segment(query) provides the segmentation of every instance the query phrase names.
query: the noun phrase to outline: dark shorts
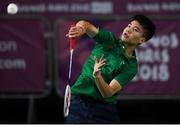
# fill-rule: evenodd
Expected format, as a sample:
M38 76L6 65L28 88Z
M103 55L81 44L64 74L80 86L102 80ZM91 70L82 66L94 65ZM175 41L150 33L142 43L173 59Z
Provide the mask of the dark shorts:
M86 96L72 96L72 97L69 114L66 120L66 123L70 124L71 123L106 123L120 123L119 117L116 109L116 105L115 104L111 104L101 101L96 100Z

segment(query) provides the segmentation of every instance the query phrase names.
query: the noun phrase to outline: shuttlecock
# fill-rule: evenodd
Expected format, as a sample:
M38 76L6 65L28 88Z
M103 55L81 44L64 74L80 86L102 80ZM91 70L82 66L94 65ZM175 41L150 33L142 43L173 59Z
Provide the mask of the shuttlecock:
M18 6L14 3L10 3L7 7L7 13L10 14L16 14L18 11Z

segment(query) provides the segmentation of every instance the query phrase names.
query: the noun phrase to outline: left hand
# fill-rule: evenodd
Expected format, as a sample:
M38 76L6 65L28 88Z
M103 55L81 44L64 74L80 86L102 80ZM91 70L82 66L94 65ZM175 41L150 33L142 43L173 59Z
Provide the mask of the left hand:
M105 59L103 58L103 54L98 62L98 60L97 59L95 55L94 57L94 61L95 61L93 75L95 77L97 77L101 75L100 72L101 69L105 63Z

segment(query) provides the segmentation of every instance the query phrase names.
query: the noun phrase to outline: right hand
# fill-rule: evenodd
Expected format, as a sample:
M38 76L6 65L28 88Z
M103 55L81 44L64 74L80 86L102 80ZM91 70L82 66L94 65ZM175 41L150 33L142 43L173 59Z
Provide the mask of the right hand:
M67 35L66 33L66 37L72 38L76 38L82 36L85 32L85 28L81 26L71 26L70 30L69 31Z
M94 65L93 76L96 77L97 77L101 75L100 70L101 72L101 69L105 63L106 59L103 58L103 54L100 59L99 58L99 62L96 57L97 56L94 56L94 60L95 64Z

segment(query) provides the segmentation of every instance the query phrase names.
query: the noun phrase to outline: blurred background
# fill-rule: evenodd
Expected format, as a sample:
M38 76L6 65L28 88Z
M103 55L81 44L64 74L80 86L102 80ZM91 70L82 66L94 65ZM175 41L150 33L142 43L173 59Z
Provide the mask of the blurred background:
M63 115L63 103L65 88L67 84L73 85L79 74L85 61L89 55L94 45L94 41L85 35L76 41L76 43L73 57L72 78L68 81L69 60L70 56L69 49L69 40L65 36L70 26L81 19L89 21L98 27L107 29L113 32L117 38L120 36L123 29L128 23L130 17L136 14L143 14L152 19L156 26L157 30L156 34L148 43L137 48L137 55L139 63L139 71L135 78L130 82L118 96L118 103L117 105L121 121L125 124L128 123L180 123L180 119L178 115L180 111L179 105L180 105L180 61L179 57L180 49L179 41L180 39L180 1L178 0L113 0L107 0L103 1L99 0L49 0L1 0L0 3L0 123L64 123L65 119ZM17 13L15 8L11 8L13 13L7 13L7 8L10 3L15 3L17 6Z

